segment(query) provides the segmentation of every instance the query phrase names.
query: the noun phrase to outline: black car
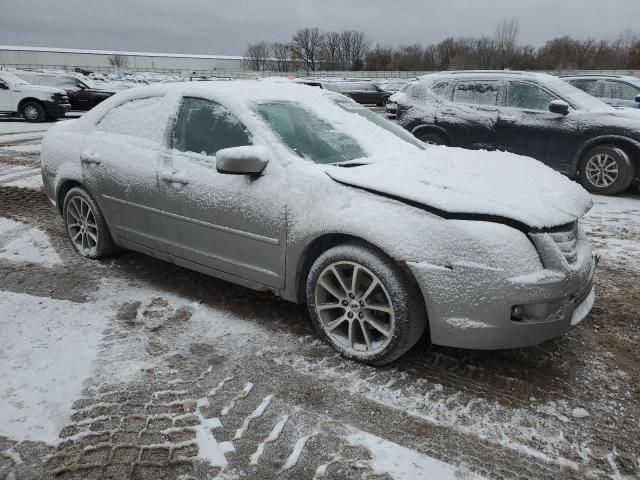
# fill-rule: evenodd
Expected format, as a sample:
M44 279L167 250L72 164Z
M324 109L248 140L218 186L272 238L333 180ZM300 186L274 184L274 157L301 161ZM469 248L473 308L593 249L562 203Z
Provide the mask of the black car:
M28 82L35 85L41 85L59 88L65 90L69 98L69 102L72 110L77 110L88 111L100 103L114 94L114 92L93 88L86 83L75 77L68 75L63 75L47 74L27 72L16 72L16 75Z
M371 105L384 106L389 97L394 93L384 90L371 82L357 81L346 81L344 82L337 82L337 86L341 93L352 98L352 99L361 104L367 104Z
M398 122L418 138L428 143L476 149L497 149L530 156L575 179L590 191L606 194L615 194L627 189L640 173L640 111L629 109L615 109L558 78L544 74L521 72L482 72L450 72L423 76L398 102Z
M616 107L621 107L640 108L640 78L630 76L616 75L574 75L572 76L561 76L561 78L576 87L595 97L600 98L603 102Z

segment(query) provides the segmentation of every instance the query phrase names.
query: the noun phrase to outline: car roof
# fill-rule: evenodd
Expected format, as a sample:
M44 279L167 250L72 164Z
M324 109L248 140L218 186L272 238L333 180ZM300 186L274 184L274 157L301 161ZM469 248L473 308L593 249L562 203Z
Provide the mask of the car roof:
M578 74L574 75L560 75L559 77L564 80L571 79L619 79L631 81L636 82L640 82L640 78L629 75L607 74Z
M503 70L462 70L458 71L446 71L419 76L418 79L422 81L431 81L450 80L468 77L474 79L527 79L541 81L548 80L555 77L548 74L536 72Z

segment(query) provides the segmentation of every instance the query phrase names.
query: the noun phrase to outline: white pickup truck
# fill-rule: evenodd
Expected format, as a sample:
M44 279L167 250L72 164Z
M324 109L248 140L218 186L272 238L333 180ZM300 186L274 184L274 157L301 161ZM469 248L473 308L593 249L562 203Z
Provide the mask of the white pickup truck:
M0 71L0 113L18 114L23 116L27 121L38 122L63 117L71 109L66 91L56 88L29 84L12 73L5 71Z

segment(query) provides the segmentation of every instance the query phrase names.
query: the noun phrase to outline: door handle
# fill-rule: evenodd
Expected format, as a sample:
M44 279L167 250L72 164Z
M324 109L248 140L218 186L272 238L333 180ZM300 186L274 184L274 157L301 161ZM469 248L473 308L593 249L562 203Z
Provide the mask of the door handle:
M448 115L457 113L454 111L456 110L450 109L443 109L442 112L444 114L448 114Z
M499 117L499 120L504 123L514 123L519 122L517 121L521 119L518 117L506 116L503 116Z
M98 165L102 162L101 161L98 155L97 155L93 152L81 152L80 157L81 163L86 164L93 164Z
M161 180L167 183L174 184L186 185L190 182L189 181L183 177L170 174L162 174L160 178L161 178Z

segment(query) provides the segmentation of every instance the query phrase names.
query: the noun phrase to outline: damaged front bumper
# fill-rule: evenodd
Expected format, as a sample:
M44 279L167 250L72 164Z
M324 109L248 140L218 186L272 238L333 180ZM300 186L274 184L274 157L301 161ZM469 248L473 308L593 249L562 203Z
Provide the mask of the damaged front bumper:
M551 248L553 243L547 236L532 238L543 260L544 269L528 275L511 277L502 269L467 263L444 267L421 263L407 263L420 287L426 302L432 344L473 349L502 349L532 346L562 335L585 318L593 306L595 295L593 287L593 279L598 257L592 254L588 241L582 237L575 241L574 257L570 262Z

